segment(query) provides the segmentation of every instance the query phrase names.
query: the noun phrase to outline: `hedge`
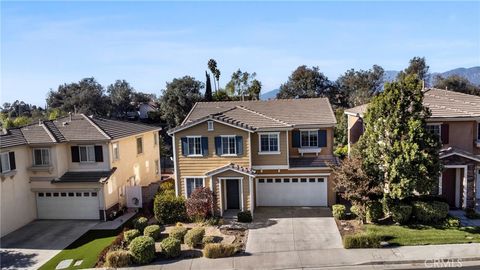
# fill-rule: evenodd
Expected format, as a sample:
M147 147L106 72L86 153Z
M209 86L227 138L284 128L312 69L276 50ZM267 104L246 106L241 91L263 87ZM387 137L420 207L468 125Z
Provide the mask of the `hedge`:
M131 261L131 253L125 250L116 250L114 251L109 251L106 255L106 257L105 262L107 267L112 268L126 267L130 265Z
M187 228L185 227L179 226L175 226L177 227L172 228L170 232L169 237L172 237L178 239L182 244L184 241L184 236L185 236L187 232Z
M132 240L128 247L132 255L133 260L137 263L140 264L145 264L149 263L155 259L155 242L153 238L146 236L140 236Z
M175 238L171 237L166 237L161 243L162 253L168 258L174 258L180 255L181 251L181 241Z
M128 243L129 243L134 239L140 236L142 236L141 235L140 231L136 229L134 229L130 230L124 231L124 240Z
M209 258L218 258L229 257L235 254L236 252L235 246L231 244L211 243L210 244L206 244L203 250L203 253L204 257Z
M345 219L346 215L346 209L345 205L337 204L336 204L332 206L332 213L335 218L341 220Z
M249 223L253 221L252 215L250 211L242 211L237 214L237 218L238 222L247 223Z
M195 227L187 232L184 237L184 242L190 247L194 247L202 243L202 240L205 234L205 229L201 227Z
M380 243L382 239L381 237L375 234L369 234L361 233L363 234L347 235L344 237L343 242L344 248L348 249L353 248L377 248L381 247Z
M449 209L449 205L446 203L437 201L427 202L415 201L413 204L412 214L418 222L425 223L425 224L438 223L442 221L447 217Z
M148 236L154 238L152 239L157 240L160 238L161 234L161 227L158 225L150 225L146 227L145 226L144 232L144 236Z

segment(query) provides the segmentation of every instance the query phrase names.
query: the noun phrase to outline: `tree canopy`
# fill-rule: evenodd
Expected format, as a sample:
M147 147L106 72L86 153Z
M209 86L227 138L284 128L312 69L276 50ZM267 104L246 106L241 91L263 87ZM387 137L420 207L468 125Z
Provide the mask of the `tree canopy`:
M166 84L166 88L163 92L159 102L162 118L166 121L168 128L172 128L181 124L184 119L195 103L202 100L201 89L205 88L203 83L190 76L185 76L181 78L176 78Z
M434 79L434 87L436 88L459 92L467 94L480 96L480 87L473 84L467 79L461 76L457 75L451 75L447 77L442 77L441 75L437 75Z
M426 130L426 120L431 114L429 109L423 105L423 98L422 83L416 75L409 75L402 80L390 83L386 83L384 91L373 99L368 108L364 118L365 131L357 144L358 153L363 161L364 167L369 176L384 184L385 196L391 199L403 199L412 195L416 191L422 194L433 191L440 172L440 163L438 153L440 146L439 138Z
M368 103L374 95L378 94L382 90L383 84L384 69L378 65L374 65L370 70L360 70L356 71L353 69L348 70L345 74L341 75L337 80L337 84L339 88L339 92L342 93L342 98L340 104L343 107L352 107L362 105Z
M427 81L429 77L429 66L427 65L425 57L413 57L409 62L409 66L398 74L397 77L398 80L402 80L406 78L407 76L412 75L416 75L419 80Z
M314 67L310 68L305 65L302 65L297 68L289 77L287 82L281 85L279 93L277 94L277 98L281 99L292 98L302 98L325 97L331 97L334 89L334 86L332 82L328 80L327 76L320 72L318 67Z
M256 73L243 72L239 69L231 75L231 79L226 85L225 89L228 95L232 96L236 95L240 97L245 97L248 99L258 99L261 89L261 84L256 78Z

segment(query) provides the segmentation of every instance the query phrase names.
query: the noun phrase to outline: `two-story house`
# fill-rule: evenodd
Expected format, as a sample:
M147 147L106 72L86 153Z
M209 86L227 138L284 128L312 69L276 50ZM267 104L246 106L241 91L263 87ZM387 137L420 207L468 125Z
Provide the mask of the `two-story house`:
M196 187L207 187L213 190L216 208L215 213L222 215L227 210L249 210L253 212L256 206L329 206L335 203L335 194L330 176L331 166L337 164L337 160L333 155L333 132L336 120L328 100L323 98L294 99L259 101L198 102L192 109L182 124L168 132L173 138L176 195L188 198Z
M126 188L130 186L145 186L160 179L160 157L158 143L158 132L160 128L141 124L90 117L81 114L77 114L51 121L45 121L18 128L8 130L0 135L1 221L1 237L35 219L89 219L106 220L110 213L127 204Z
M442 148L439 154L443 165L443 170L439 180L437 192L445 197L452 208L472 208L479 205L480 201L480 97L456 92L438 89L425 89L423 104L430 108L432 115L427 121L427 129L438 135L442 143ZM367 109L368 104L346 110L348 121L348 141L349 149L352 144L356 143L363 133L363 116Z

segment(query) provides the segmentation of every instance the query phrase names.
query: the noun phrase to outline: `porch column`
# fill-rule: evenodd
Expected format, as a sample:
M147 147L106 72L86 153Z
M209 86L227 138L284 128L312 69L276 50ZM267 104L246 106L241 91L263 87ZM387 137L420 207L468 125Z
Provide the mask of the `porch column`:
M253 183L254 179L251 175L249 178L249 197L250 207L250 211L252 215L253 218L254 207L253 196Z

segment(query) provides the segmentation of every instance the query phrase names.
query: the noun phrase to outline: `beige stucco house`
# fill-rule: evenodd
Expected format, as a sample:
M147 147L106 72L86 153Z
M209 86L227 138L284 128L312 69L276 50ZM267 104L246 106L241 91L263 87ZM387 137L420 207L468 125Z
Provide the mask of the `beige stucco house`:
M249 210L254 212L256 206L329 206L335 203L335 194L330 176L331 166L337 164L337 159L333 155L333 131L336 121L328 99L321 98L295 99L260 101L202 102L195 105L181 125L168 132L173 138L175 173L175 188L178 196L189 197L194 189L201 186L208 187L214 192L216 213L222 215L227 210Z
M424 90L424 105L431 109L432 115L427 121L427 129L438 135L442 143L442 149L439 154L444 168L438 183L438 193L446 198L452 208L472 208L479 205L480 201L480 97L461 93L433 88ZM352 144L356 143L363 133L363 115L367 111L368 103L345 111L348 118L348 139L349 151Z
M126 188L132 186L146 186L160 179L160 157L158 144L160 127L86 116L82 114L77 114L51 121L44 121L34 124L9 130L0 135L1 186L1 237L36 219L91 219L106 220L110 214L126 204Z

